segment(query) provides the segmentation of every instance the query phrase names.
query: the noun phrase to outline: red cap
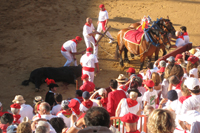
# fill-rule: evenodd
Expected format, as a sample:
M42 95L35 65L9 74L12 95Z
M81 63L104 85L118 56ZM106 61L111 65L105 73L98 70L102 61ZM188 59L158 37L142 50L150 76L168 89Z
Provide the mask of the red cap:
M82 80L90 77L86 74L83 74L81 77Z
M93 48L89 47L85 49L87 50L86 51L92 52L93 50Z
M79 108L80 104L77 100L73 99L72 99L69 104L68 107L72 109L72 111L78 115L80 114L80 112Z
M154 82L152 80L148 80L143 82L145 83L143 84L147 85L147 86L152 88L154 86Z
M75 39L79 41L83 40L82 39L82 38L78 36L77 35Z
M189 61L193 64L197 62L199 59L198 57L191 55L188 59L187 61Z
M99 8L103 8L104 6L104 4L99 5Z
M139 77L143 80L143 76L140 74L136 75Z
M130 113L128 113L122 117L121 116L121 121L128 123L135 123L139 120L139 116L136 115L129 112Z
M126 71L130 73L135 74L135 69L131 67Z
M20 104L16 103L9 106L12 108L20 109L21 108Z
M161 67L157 72L159 73L160 72L164 72L165 71L165 67Z
M175 58L175 61L179 60L177 59L182 59L183 57L183 55L181 54L177 54Z

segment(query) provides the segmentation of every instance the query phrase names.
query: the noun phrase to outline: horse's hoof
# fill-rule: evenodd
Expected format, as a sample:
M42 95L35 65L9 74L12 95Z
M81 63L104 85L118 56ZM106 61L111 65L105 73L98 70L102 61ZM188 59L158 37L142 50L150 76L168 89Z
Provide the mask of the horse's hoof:
M37 88L35 88L35 92L39 92L39 89Z

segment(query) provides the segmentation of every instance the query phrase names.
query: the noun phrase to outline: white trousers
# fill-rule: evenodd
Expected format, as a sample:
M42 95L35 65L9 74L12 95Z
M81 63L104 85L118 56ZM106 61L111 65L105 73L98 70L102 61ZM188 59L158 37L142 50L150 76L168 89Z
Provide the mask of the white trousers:
M102 29L102 24L99 22L97 29L98 32L102 32L103 28ZM108 30L106 33L106 34L109 38L113 38L109 32ZM100 35L98 34L96 34L95 39L98 41ZM111 39L110 40L111 42Z
M93 46L93 54L95 54L98 58L98 44L97 46L94 39L91 35L90 37L84 37L85 43L87 48L92 46L91 45L92 43ZM95 45L96 45L96 46L95 47Z
M67 51L63 52L65 51L61 51L62 55L67 59L66 64L65 62L64 66L70 66L71 63L74 62L74 66L77 66L77 61L74 61L73 57L71 53Z
M87 74L89 76L88 80L92 82L94 81L94 72L91 72L83 70L82 71L83 74Z

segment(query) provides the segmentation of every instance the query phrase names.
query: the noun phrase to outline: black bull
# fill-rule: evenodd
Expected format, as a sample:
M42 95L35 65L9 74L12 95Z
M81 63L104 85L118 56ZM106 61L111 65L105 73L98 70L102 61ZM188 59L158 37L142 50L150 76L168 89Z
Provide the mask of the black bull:
M30 84L28 83L31 82L35 84L36 89L39 89L41 84L44 83L46 78L53 79L57 82L61 81L65 82L69 84L75 84L75 80L82 75L82 66L80 64L77 66L61 67L57 68L51 67L46 67L38 68L32 71L30 75L29 80L24 80L22 83L22 85L26 86Z

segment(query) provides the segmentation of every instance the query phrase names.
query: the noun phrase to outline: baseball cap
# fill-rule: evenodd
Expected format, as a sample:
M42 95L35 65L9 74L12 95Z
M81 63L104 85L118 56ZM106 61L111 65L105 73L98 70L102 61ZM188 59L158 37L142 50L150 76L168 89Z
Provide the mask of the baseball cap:
M148 80L143 82L145 83L143 84L147 85L147 86L152 88L154 86L154 82L152 80Z
M178 100L176 99L178 99L178 95L176 91L174 90L170 90L169 92L168 90L167 97L170 101Z
M75 39L79 41L83 40L82 39L82 38L78 36L77 35Z
M198 78L198 69L196 68L194 68L189 71L189 75L194 75L195 78Z
M186 60L189 61L193 64L194 64L200 59L198 57L191 55L193 56L191 56Z
M200 86L199 80L197 78L189 77L185 79L187 80L184 81L184 85L186 85L188 89L193 90L195 90L193 89L197 86Z
M174 60L176 59L172 56L171 56L166 59L166 60L170 62L176 61Z
M193 122L197 121L198 118L199 120L200 114L198 111L194 110L188 110L185 114L181 115L178 115L178 119L182 121L186 121L187 123L191 125Z
M121 121L128 123L134 123L138 121L139 120L139 116L136 115L129 112L130 113L128 113L122 117L121 116Z
M84 91L82 94L82 97L85 99L89 99L90 97L90 95L88 91Z
M175 61L179 60L177 59L182 59L183 57L183 55L181 54L177 54L175 58Z
M104 6L104 4L100 4L99 7L99 8L103 8Z
M135 69L131 67L127 70L127 72L135 74L133 73L135 73Z

